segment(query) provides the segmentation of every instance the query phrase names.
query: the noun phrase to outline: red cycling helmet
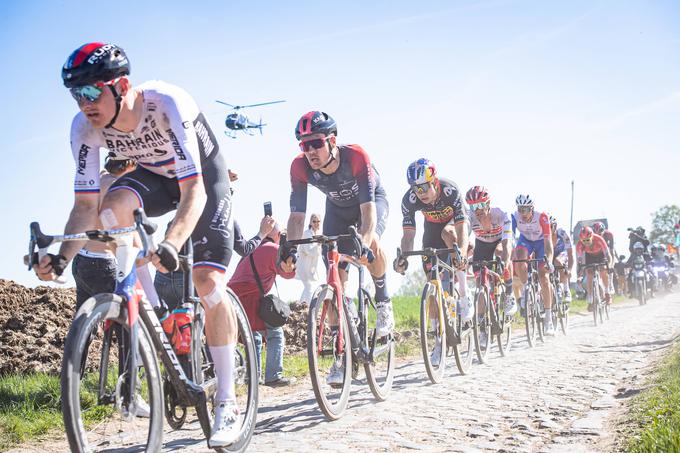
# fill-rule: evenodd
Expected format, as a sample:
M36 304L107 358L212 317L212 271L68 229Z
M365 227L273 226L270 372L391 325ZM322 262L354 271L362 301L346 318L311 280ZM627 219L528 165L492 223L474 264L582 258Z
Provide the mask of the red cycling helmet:
M303 137L315 134L323 134L326 136L333 134L337 136L337 125L334 119L324 112L318 111L310 111L302 116L297 123L295 130L295 136L298 141L302 139Z
M487 190L484 186L473 186L466 194L466 202L470 205L480 203L490 203L490 197Z
M597 234L603 234L601 233L605 231L605 226L603 222L599 221L593 223L592 228L593 232Z
M581 230L579 234L579 239L582 240L589 241L587 240L592 240L593 236L593 230L590 226L586 226L581 229Z

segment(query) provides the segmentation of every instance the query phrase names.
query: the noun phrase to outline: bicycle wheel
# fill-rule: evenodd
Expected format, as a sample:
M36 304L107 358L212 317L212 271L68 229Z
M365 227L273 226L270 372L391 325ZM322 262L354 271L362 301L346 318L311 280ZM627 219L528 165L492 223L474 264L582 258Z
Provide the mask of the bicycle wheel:
M239 417L240 430L237 439L229 447L213 448L219 452L240 452L245 451L251 440L256 423L258 404L258 384L257 359L253 336L247 316L238 298L231 289L227 288L227 292L237 320L238 333L234 357L234 364L232 372L234 377L236 402L240 412ZM214 392L216 388L216 379L213 362L204 332L205 320L205 313L200 303L197 308L192 327L192 360L195 379L195 383L202 384L207 390L207 412L210 418L207 423L201 423L205 436L209 439L214 411Z
M505 305L506 297L503 293L501 296L492 312L495 319L494 321L498 328L498 332L496 336L496 341L499 349L500 355L504 357L509 354L511 347L512 325L512 318L505 315Z
M380 401L385 401L391 391L394 374L395 360L396 360L395 345L392 335L375 339L372 363L364 363L364 368L369 386L375 398ZM375 333L377 316L376 307L368 292L362 289L362 296L364 299L366 313L364 326L359 325L359 335L361 339L366 338L369 350L373 344ZM349 315L347 307L345 304L345 318ZM366 335L361 331L366 328Z
M564 335L567 335L568 330L569 326L569 312L563 299L560 297L557 314L558 315L560 327Z
M541 343L545 343L544 323L545 311L542 297L540 288L536 288L534 291L535 297L534 305L536 329L537 334L539 339Z
M592 295L593 319L595 327L598 325L598 320L600 300L599 299L600 295L599 294L599 288L598 290L599 282L593 277Z
M112 294L99 294L84 303L73 322L66 338L61 377L62 410L65 428L71 452L93 451L105 447L109 449L137 448L152 452L160 451L162 445L163 425L163 401L159 368L148 331L140 320L138 326L138 344L135 353L139 355L137 374L138 390L132 405L124 401L127 393L128 371L120 374L118 369L119 357L113 356L113 351L121 352L122 348L110 348L111 344L102 344L106 334L110 342L113 336L105 333L112 329L129 336L128 326L120 323L122 298ZM127 410L136 406L137 417L130 415ZM129 342L123 353L128 354L130 350ZM124 364L127 357L121 357L119 362ZM124 338L115 338L119 344Z
M535 343L537 324L535 305L535 300L533 290L530 288L525 288L524 294L525 308L525 328L527 340L530 347L534 347Z
M438 383L442 380L446 366L447 356L446 352L447 346L446 327L443 309L442 298L438 297L436 286L428 281L423 288L420 307L420 337L421 349L427 374L432 383ZM430 314L433 310L437 314L431 318ZM438 347L438 351L434 350Z
M473 321L463 322L459 313L450 312L445 314L449 326L453 328L453 332L447 332L447 338L452 346L455 360L460 373L464 375L468 373L472 363L473 357L475 353ZM457 307L449 307L452 312ZM458 305L459 300L455 302ZM474 312L473 319L476 315Z
M489 296L487 287L481 287L477 292L475 299L475 308L477 315L473 318L474 324L474 337L475 349L477 358L480 363L485 363L492 342L491 331L491 313Z
M336 295L333 288L325 284L319 287L312 298L309 309L307 335L307 347L310 376L317 403L328 420L337 420L343 415L346 409L350 392L352 367L352 357L347 320L346 316L338 316ZM339 336L342 332L342 342Z

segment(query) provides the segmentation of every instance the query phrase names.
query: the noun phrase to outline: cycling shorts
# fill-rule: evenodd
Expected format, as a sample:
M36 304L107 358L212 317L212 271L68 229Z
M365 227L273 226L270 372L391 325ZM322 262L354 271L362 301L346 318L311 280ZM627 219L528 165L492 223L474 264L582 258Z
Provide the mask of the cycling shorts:
M361 211L359 205L344 207L339 207L331 202L327 198L325 214L323 222L323 234L327 236L331 236L343 234L347 234L349 226L355 226L358 230L361 225ZM389 206L386 198L382 194L376 193L376 198L375 202L376 208L376 233L380 238L385 230L387 217L389 212ZM343 239L338 242L338 252L345 254L355 254L353 241L349 239Z
M449 222L440 223L424 221L424 231L422 239L422 244L423 248L433 248L437 249L442 248L448 248L446 244L441 237L443 229L448 225L453 225L453 220ZM432 260L428 257L423 257L422 266L426 274L428 274L432 266ZM447 263L451 264L450 254L446 253L438 254L439 258Z
M602 264L606 263L604 252L600 251L600 252L594 254L586 253L585 256L585 263L586 265L593 264Z
M520 235L517 244L516 248L523 248L527 250L527 255L529 258L533 252L535 259L543 259L545 255L544 246L544 241L542 238L538 240L532 241L527 239L522 235ZM540 263L542 265L544 264Z
M493 242L486 242L476 239L475 242L475 246L473 254L473 261L490 261L494 259L496 249L501 240L501 238Z
M220 153L215 153L210 160L204 163L202 176L207 198L204 209L191 236L194 246L194 268L208 267L225 273L233 251L232 203L226 163ZM134 194L149 217L157 217L176 209L180 199L180 189L177 179L158 175L138 166L135 170L121 177L114 183L109 191L128 190Z

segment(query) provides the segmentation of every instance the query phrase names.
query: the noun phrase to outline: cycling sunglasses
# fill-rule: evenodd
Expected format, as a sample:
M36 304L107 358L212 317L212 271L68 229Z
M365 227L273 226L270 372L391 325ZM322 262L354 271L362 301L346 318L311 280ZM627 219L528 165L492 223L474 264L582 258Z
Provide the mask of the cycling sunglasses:
M470 205L470 209L474 211L477 210L481 210L485 209L488 205L488 202L481 202L477 203L474 203Z
M533 208L529 206L520 206L519 208L518 206L518 211L521 213L525 214L531 212L531 211Z
M411 186L414 192L420 194L424 193L428 191L431 185L430 181L425 183L417 184L415 184Z
M584 244L589 245L593 242L593 238L592 237L590 238L586 238L580 240L584 243Z
M300 148L304 153L308 152L312 149L321 149L325 144L327 139L325 136L324 138L320 138L303 141L299 143Z
M106 82L97 82L94 84L85 85L77 87L70 88L70 92L74 99L79 102L84 99L90 102L94 102L98 100L102 93L105 86L109 85L113 85L118 82L119 78Z

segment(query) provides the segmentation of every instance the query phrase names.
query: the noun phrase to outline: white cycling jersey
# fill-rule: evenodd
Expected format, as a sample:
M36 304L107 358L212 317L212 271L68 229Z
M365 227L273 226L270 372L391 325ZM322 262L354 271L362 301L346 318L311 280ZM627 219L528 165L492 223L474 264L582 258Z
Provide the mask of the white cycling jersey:
M521 236L530 241L538 241L551 234L549 218L547 214L534 211L532 218L528 221L522 220L521 215L516 211L512 216L512 225L513 233L518 229L521 235Z
M201 176L201 164L216 148L216 141L203 115L189 94L179 87L160 81L149 81L137 87L143 97L142 117L136 129L128 133L120 132L113 128L94 129L81 111L73 119L71 130L71 147L76 166L74 189L78 193L99 193L99 182L100 162L99 149L104 148L126 158L134 159L140 166L152 172L168 178L176 178L181 181Z
M471 230L474 232L477 239L483 242L492 243L499 240L510 239L512 238L512 226L507 214L498 207L494 207L490 209L489 215L491 220L491 228L487 230L483 228L481 223L472 209L470 212L470 220Z

